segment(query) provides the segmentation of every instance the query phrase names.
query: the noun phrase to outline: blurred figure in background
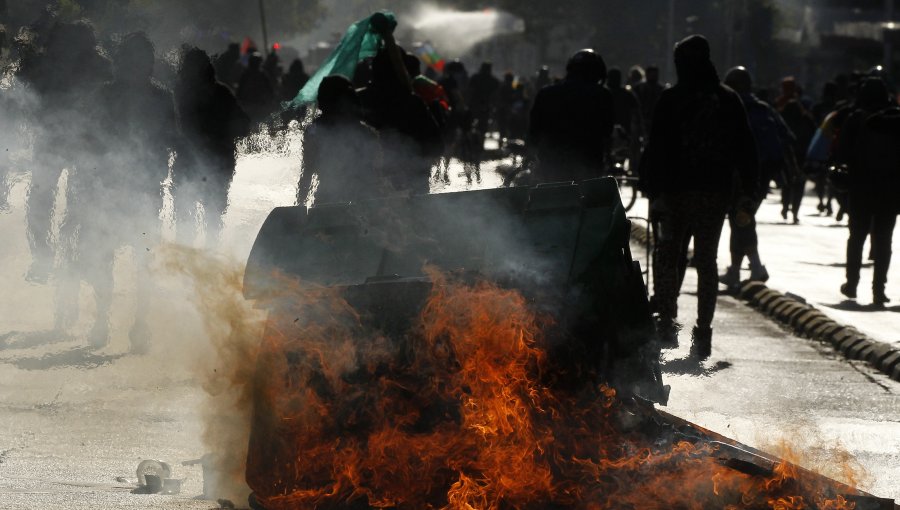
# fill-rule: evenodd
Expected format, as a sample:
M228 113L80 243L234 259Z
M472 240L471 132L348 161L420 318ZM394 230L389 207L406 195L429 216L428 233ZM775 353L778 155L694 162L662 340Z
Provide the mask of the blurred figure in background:
M110 311L113 303L113 267L116 251L123 246L132 247L137 267L136 317L129 334L132 352L145 352L149 346L150 330L146 317L150 286L148 257L159 243L160 222L159 216L162 205L162 181L167 178L169 155L175 143L177 132L173 98L170 92L153 82L154 46L142 32L125 36L114 53L114 79L100 89L93 101L94 111L92 126L96 128L93 164L77 168L71 179L69 230L77 246L68 267L69 285L61 285L69 295L62 300L77 308L79 276L93 287L96 306L96 317L89 335L89 344L96 348L106 346L109 340Z
M501 142L510 137L510 120L512 113L513 104L515 100L516 90L515 77L512 72L508 71L504 75L503 79L496 96L496 122Z
M665 88L659 81L659 69L655 66L648 66L645 73L645 80L634 87L634 91L638 98L640 104L645 133L649 133L652 128L653 113L660 96Z
M492 74L492 62L483 62L478 72L471 76L469 80L467 96L467 103L472 115L476 130L480 133L482 138L488 132L490 124L493 119L493 109L496 103L496 95L500 86L500 81Z
M816 125L812 115L802 105L799 100L791 100L786 103L779 112L795 138L790 145L791 152L784 168L782 179L782 216L786 221L790 212L793 224L799 224L799 210L806 187L806 176L804 172L807 150L816 130Z
M527 142L529 152L538 159L536 177L538 182L580 181L603 175L605 154L613 129L615 117L612 95L602 84L607 72L603 59L591 49L585 49L574 54L568 62L566 78L560 83L544 87L537 93L532 108Z
M309 79L309 75L305 72L303 63L301 59L297 58L291 64L288 71L282 78L281 97L281 101L290 101L294 99Z
M239 82L236 94L242 108L253 122L263 122L274 109L275 91L269 78L262 70L263 58L257 51L250 55L247 68L242 75Z
M629 70L628 79L626 87L632 90L638 85L645 81L645 70L639 65L633 65Z
M433 162L443 154L443 142L439 125L422 99L414 93L413 86L403 60L403 52L393 39L393 28L386 21L375 26L386 43L372 60L372 81L360 94L365 121L379 131L385 154L385 171L396 191L415 194L428 194L429 182Z
M178 241L192 246L198 224L197 203L202 204L204 210L202 227L206 234L205 245L213 247L222 227L222 216L227 204L227 194L235 169L235 142L249 133L249 119L227 87L216 81L214 69L206 52L192 47L184 53L179 71L179 81L175 92L182 137L178 145L175 175L175 201Z
M638 166L641 149L641 141L644 135L643 131L642 110L638 98L631 89L622 86L622 72L617 68L611 68L608 73L606 82L612 96L615 117L616 131L613 136L613 152L620 146L626 151L629 159L633 165Z
M58 182L63 169L79 166L80 156L85 148L85 141L90 135L89 126L82 120L90 116L91 106L88 101L99 87L111 78L110 62L98 53L96 38L92 27L85 22L67 23L57 22L48 32L45 51L21 62L20 78L41 99L34 114L35 142L31 181L26 200L26 229L33 260L26 277L29 281L42 283L47 281L54 266L55 250L50 241L51 219Z
M778 113L769 105L757 99L752 93L752 77L744 67L734 67L726 74L724 83L739 94L745 108L757 151L760 168L759 188L755 191L750 190L745 194L748 200L743 203L732 203L728 215L730 230L730 244L731 264L720 278L720 282L727 286L731 291L735 291L741 281L740 274L742 262L745 257L749 260L751 280L765 282L770 278L768 272L761 261L758 248L755 214L768 192L769 183L783 173L795 140L793 135Z
M301 205L306 204L313 186L313 174L317 177L314 199L316 204L340 202L351 202L385 195L388 190L382 174L383 158L377 132L361 121L361 105L355 89L347 78L335 75L324 78L320 84L317 100L318 107L322 113L306 130L303 143L303 172L298 186L297 203Z
M232 91L236 90L240 77L243 72L243 67L241 60L240 44L236 43L229 43L226 51L215 57L214 64L217 80L229 87Z

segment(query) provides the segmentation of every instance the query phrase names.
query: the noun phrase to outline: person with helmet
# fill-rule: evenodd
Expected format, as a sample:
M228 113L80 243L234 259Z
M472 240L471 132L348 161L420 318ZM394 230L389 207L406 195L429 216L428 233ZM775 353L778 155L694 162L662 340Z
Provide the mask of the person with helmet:
M562 82L542 88L536 95L530 115L530 123L527 141L529 152L538 159L536 174L537 180L545 182L582 180L600 176L603 170L604 154L613 130L614 116L612 95L602 84L606 77L606 67L602 58L591 49L585 49L574 54L567 64L567 76Z
M900 112L892 102L886 83L880 78L870 77L863 82L858 93L856 110L845 120L838 143L836 158L847 165L849 173L848 207L849 211L849 235L847 243L846 282L840 286L841 293L851 299L856 299L865 240L871 235L873 266L873 305L880 307L889 302L885 288L891 256L892 237L898 211L900 180Z
M718 278L716 260L719 240L727 211L738 197L741 204L759 192L759 176L756 149L745 110L738 94L721 84L710 54L709 42L702 36L693 35L676 44L674 57L678 80L676 85L661 94L654 116L653 125L641 170L642 184L651 201L651 217L659 230L656 272L655 301L658 329L664 343L677 345L679 325L676 321L679 286L678 263L685 239L691 234L694 239L694 261L698 275L698 306L697 321L692 333L693 343L691 351L694 358L708 358L711 350L712 324L718 292Z
M755 212L768 192L768 184L783 172L784 167L789 164L791 145L794 141L794 135L779 114L769 105L761 101L752 94L752 77L745 67L738 66L729 70L724 79L724 83L739 94L746 110L749 123L756 145L761 172L758 191L752 195L753 200L743 204L733 204L729 214L731 264L719 280L731 290L735 290L740 282L740 268L745 256L750 260L750 280L766 282L770 276L760 259L756 227Z

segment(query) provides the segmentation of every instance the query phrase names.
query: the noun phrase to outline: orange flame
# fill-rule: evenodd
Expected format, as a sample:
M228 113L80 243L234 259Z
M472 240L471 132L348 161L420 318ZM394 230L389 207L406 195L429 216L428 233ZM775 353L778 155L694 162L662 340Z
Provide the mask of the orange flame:
M607 386L591 386L575 391L558 389L544 377L550 366L545 328L553 321L534 312L521 294L485 282L467 286L433 271L431 293L416 319L400 334L367 327L364 312L354 309L336 289L290 289L270 317L259 354L254 398L256 405L246 479L266 509L381 508L463 510L490 510L539 508L746 509L852 509L855 505L823 487L805 488L794 463L777 463L769 476L755 476L728 467L718 460L716 447L702 441L670 440L649 441L640 428L622 426L629 404L617 401L616 392Z

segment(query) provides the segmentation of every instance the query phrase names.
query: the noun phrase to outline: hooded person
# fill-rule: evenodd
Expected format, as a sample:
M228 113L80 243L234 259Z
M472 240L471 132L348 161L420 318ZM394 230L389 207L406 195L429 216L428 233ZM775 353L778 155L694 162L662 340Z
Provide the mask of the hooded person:
M403 61L404 51L393 41L392 27L379 20L375 25L385 42L372 61L372 79L370 85L359 92L366 123L379 131L385 155L385 170L390 173L389 177L397 191L416 194L428 194L432 163L443 153L443 142L439 125L426 104L414 91L412 82Z
M752 77L745 67L738 66L729 70L725 77L724 83L739 94L745 108L756 145L760 170L759 188L749 209L738 208L736 203L732 204L729 215L731 264L719 280L733 291L740 285L740 269L745 257L749 259L751 280L766 282L770 276L761 261L758 248L755 214L763 198L767 195L769 183L782 174L785 167L789 165L788 159L795 136L778 113L773 107L755 97L752 92Z
M847 164L850 176L848 201L849 217L849 235L847 243L846 281L839 290L850 299L856 299L865 238L871 236L873 263L873 304L879 308L890 301L884 292L892 253L891 244L897 214L900 210L900 121L900 111L889 98L889 92L884 80L877 78L867 78L859 89L855 111L850 114L841 130L838 146L839 159Z
M222 215L226 207L228 190L235 171L235 144L237 139L249 133L250 121L229 89L216 80L214 69L206 52L197 48L187 49L184 55L175 92L177 111L181 129L174 174L174 196L177 226L177 236L180 242L191 245L195 235L197 203L204 205L204 220L206 224L206 244L211 247L222 228Z
M531 110L527 143L529 152L537 159L536 177L539 182L555 182L591 179L603 175L604 154L612 133L614 122L614 110L611 92L601 84L606 78L606 66L602 58L591 49L585 49L574 54L568 62L566 78L560 83L546 86L538 91Z
M97 316L88 337L92 347L103 347L109 342L109 325L114 291L113 268L116 251L123 246L132 246L137 267L136 317L129 334L132 352L143 352L149 347L150 329L146 319L149 290L152 284L147 273L148 256L160 240L159 213L163 206L162 183L168 176L170 150L174 149L177 130L173 95L152 79L155 47L145 34L139 32L126 35L113 53L114 78L100 89L92 101L91 125L96 131L93 164L77 168L69 178L71 193L68 204L71 216L64 226L76 243L67 280L69 297L59 300L78 307L78 276L93 287Z
M677 300L680 288L678 262L687 238L692 235L694 239L694 261L698 275L698 306L697 321L692 333L692 355L705 360L711 353L712 324L718 292L718 280L716 258L721 231L727 211L739 196L741 202L754 201L759 189L759 173L755 144L744 107L737 93L720 83L717 72L710 58L710 46L704 37L696 35L683 40L675 46L674 57L678 80L677 84L661 94L654 116L653 125L641 170L642 184L651 201L651 217L659 233L655 270L656 280L654 302L656 306L658 329L664 344L677 344Z

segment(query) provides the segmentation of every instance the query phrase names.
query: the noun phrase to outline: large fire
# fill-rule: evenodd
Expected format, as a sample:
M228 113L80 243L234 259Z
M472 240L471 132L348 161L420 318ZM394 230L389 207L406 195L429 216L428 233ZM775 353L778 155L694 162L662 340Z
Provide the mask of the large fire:
M555 384L550 372L560 369L552 359L546 333L553 320L535 312L520 293L483 282L470 285L434 272L426 287L409 286L408 293L420 292L424 306L414 307L405 320L396 319L397 310L406 307L400 294L361 307L336 288L292 292L271 312L258 361L253 427L246 476L260 504L270 510L294 509L369 508L481 510L566 508L595 510L608 508L675 509L852 509L855 505L786 461L766 466L736 460L719 444L676 432L646 418L635 401L618 397L612 388L591 382L579 388Z

